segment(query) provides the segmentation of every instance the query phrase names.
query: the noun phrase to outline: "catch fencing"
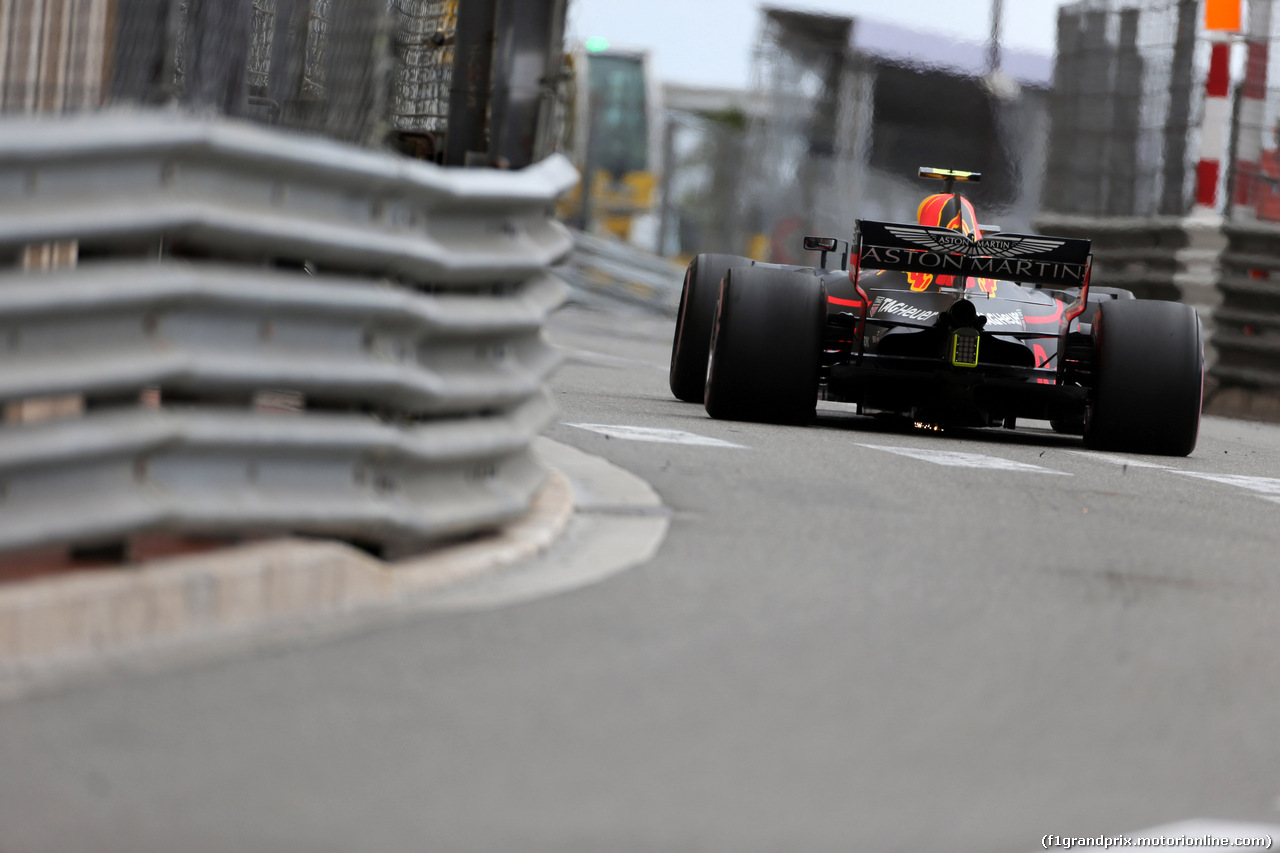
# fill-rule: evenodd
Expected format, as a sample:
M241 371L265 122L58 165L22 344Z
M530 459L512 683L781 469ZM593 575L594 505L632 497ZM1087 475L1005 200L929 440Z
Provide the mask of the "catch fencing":
M245 123L150 112L107 112L72 117L10 120L0 124L0 259L11 268L0 274L0 396L7 412L0 439L0 550L64 543L92 546L147 529L218 535L304 533L352 539L387 551L492 527L525 512L546 477L529 444L553 415L545 384L558 359L541 334L545 319L563 300L566 287L548 271L572 249L572 238L549 212L578 176L558 155L520 172L453 170Z
M1201 9L1198 0L1131 0L1118 4L1102 0L1086 0L1059 9L1056 61L1049 113L1051 126L1042 205L1046 212L1084 216L1182 216L1190 209L1194 187L1195 146L1204 91L1202 72L1196 70L1207 61L1198 26Z
M11 0L0 5L0 113L70 112L117 104L152 105L177 104L320 134L366 145L380 145L389 138L423 156L434 155L438 133L446 128L458 0L189 0Z

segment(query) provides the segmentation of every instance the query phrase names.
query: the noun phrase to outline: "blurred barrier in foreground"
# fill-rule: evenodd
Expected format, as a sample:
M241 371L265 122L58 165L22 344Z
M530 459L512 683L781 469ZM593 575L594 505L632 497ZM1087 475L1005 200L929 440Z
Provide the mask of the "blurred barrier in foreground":
M434 155L438 136L446 129L458 0L223 0L8 0L0 4L0 113L75 112L115 104L149 105L177 104L372 145L391 139L427 157Z
M301 533L335 536L390 550L492 527L524 512L546 476L530 452L530 442L553 415L544 382L557 361L540 329L564 295L564 285L547 270L572 248L569 232L549 217L556 199L578 179L568 161L557 156L521 172L450 170L331 142L239 124L152 113L104 113L74 118L15 120L0 125L0 258L14 267L0 275L0 398L7 414L0 435L0 550L55 544L100 547L148 529L218 535Z

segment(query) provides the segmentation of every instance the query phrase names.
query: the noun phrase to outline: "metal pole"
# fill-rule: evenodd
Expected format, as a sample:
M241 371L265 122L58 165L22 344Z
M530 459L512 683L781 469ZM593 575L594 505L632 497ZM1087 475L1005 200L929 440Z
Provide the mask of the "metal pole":
M594 95L588 95L588 119L587 145L584 157L582 180L580 184L581 202L577 225L580 230L589 233L593 231L593 220L594 216L593 199L598 156L597 144L598 100Z
M182 98L184 102L198 108L212 108L223 114L234 115L243 111L247 94L246 68L253 8L251 0L192 0L187 9L184 46L185 71Z
M666 119L663 137L663 170L661 175L659 188L660 200L659 218L656 249L658 255L666 255L666 247L669 238L673 208L671 198L675 157L674 145L676 125L675 119L669 114Z
M1187 211L1186 176L1192 107L1194 100L1194 54L1200 5L1198 0L1179 0L1177 7L1177 31L1171 64L1169 108L1165 124L1162 157L1161 194L1158 212L1165 215L1183 216Z
M451 166L465 165L467 152L485 152L489 147L486 138L486 116L489 104L496 8L496 0L468 0L459 5L455 41L455 52L448 113L448 132L445 151L445 164Z
M1252 0L1249 5L1248 27L1245 45L1247 52L1244 80L1236 92L1232 119L1230 153L1228 161L1229 187L1226 210L1229 218L1235 205L1240 204L1247 215L1253 215L1261 167L1262 153L1272 138L1266 121L1268 68L1270 63L1270 38L1274 0Z
M988 47L987 60L988 72L993 74L1001 69L1001 32L1003 0L992 0L990 39Z
M169 0L130 0L116 6L114 42L108 91L111 100L152 106L163 103L172 96L174 39L176 35L177 4Z
M562 45L555 39L562 31L566 4L561 0L498 0L495 28L496 36L493 97L491 116L492 155L494 160L516 169L530 164L533 159L540 113L545 101L543 94L550 75L558 68Z

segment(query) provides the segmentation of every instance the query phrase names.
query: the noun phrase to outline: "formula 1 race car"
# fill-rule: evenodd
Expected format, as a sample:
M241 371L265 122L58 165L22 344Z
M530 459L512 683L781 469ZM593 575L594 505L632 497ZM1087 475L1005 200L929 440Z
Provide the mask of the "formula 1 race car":
M805 237L805 249L821 253L816 268L768 264L730 255L698 254L686 271L672 349L669 384L677 399L704 403L712 418L801 424L814 418L818 398L857 404L859 412L901 414L922 425L941 427L1014 427L1018 419L1048 420L1055 431L1081 435L1091 448L1184 456L1194 449L1199 429L1204 369L1202 331L1195 309L1179 303L1136 299L1126 290L1090 287L1090 240L1001 233L978 224L972 204L955 189L955 182L978 181L978 173L922 168L919 176L946 180L945 191L923 200L915 224L858 220L852 244L832 237ZM832 256L839 258L839 268L825 268Z

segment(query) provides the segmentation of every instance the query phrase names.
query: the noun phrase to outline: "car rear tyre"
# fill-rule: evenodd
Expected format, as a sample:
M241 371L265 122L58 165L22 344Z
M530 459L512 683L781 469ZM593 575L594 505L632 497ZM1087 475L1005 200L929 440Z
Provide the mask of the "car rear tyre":
M1050 424L1053 431L1060 434L1073 435L1079 436L1084 434L1085 430L1085 421L1084 417L1073 417L1071 418L1050 418Z
M1187 456L1195 447L1200 422L1204 368L1202 330L1194 308L1180 303L1145 300L1122 300L1102 303L1094 320L1095 360L1095 384L1092 405L1084 435L1086 445L1092 448L1174 456Z
M1100 287L1090 286L1086 308L1079 318L1080 323L1091 324L1096 316L1097 312L1101 305L1114 301L1131 301L1136 299L1135 294L1128 290L1118 288Z
M716 254L700 254L688 265L681 294L673 342L669 378L670 388L676 398L688 402L703 402L711 335L721 280L729 268L749 267L754 261L739 256Z
M769 422L801 423L810 421L815 413L823 334L827 310L827 292L821 280L810 274L775 269L737 268L728 270L720 290L712 338L709 368L706 383L705 403L708 413L714 418Z

